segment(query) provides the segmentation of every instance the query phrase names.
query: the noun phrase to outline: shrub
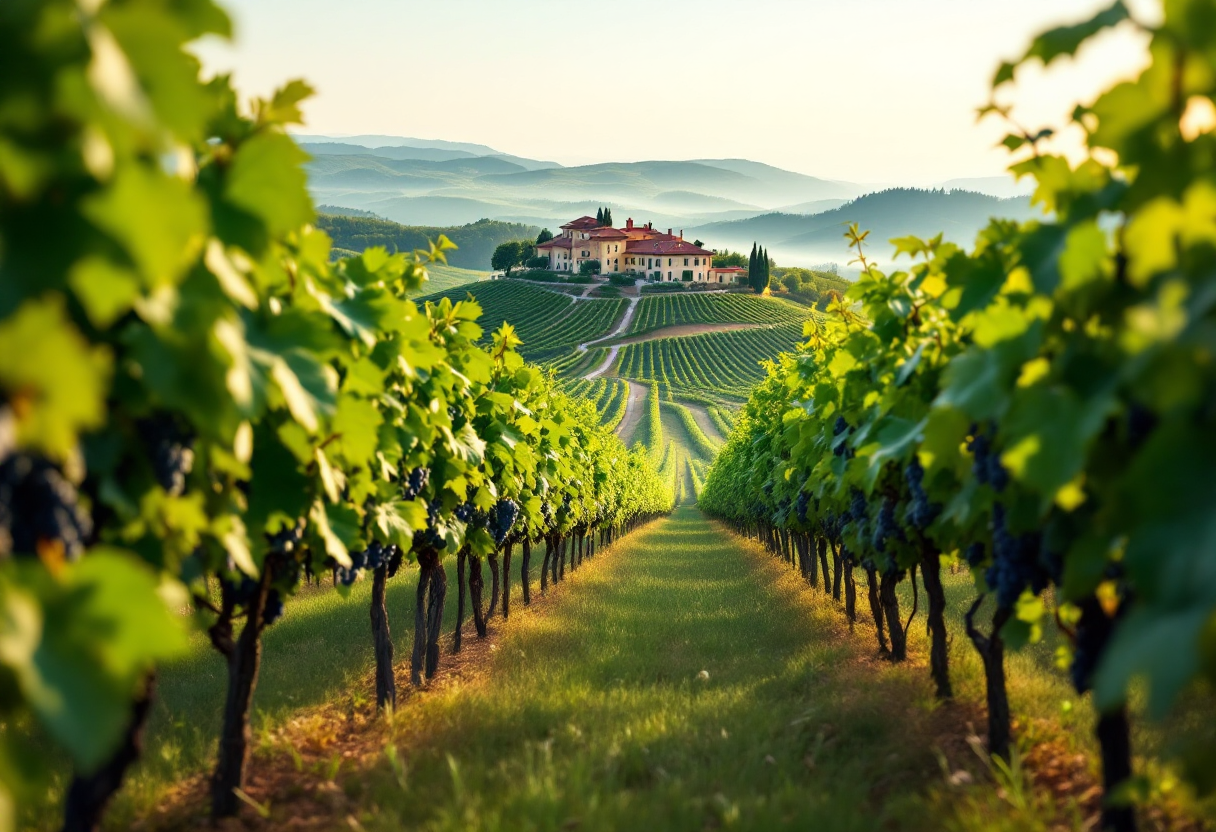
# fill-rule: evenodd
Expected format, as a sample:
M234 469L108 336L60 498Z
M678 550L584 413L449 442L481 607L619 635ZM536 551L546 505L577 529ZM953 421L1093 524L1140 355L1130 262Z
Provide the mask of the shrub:
M512 275L512 278L554 283L563 283L568 282L565 276L555 272L541 269L527 269Z
M549 258L544 255L537 255L530 258L526 261L525 266L530 269L543 269L547 270L549 265Z
M615 286L624 286L626 287L634 285L637 276L631 275L612 274L608 279L611 284Z
M640 291L647 294L657 293L680 292L685 291L686 287L681 283L656 283L643 286Z
M579 266L579 274L586 275L596 274L600 272L601 266L600 261L596 260L585 260Z

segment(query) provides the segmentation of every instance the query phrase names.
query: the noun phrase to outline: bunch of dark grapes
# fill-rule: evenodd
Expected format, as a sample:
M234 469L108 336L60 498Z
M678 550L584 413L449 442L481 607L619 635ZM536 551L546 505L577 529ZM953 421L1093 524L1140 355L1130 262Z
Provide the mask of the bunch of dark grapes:
M967 448L973 455L972 473L978 483L991 485L993 489L999 493L1003 492L1009 481L1008 473L1000 461L999 454L994 451L990 437L986 433L982 433L978 425L973 424L970 430L971 436L967 443Z
M967 547L964 553L964 558L970 567L976 567L984 561L986 550L984 544L980 542L974 542Z
M513 499L500 499L490 511L488 528L497 546L503 546L519 514L519 506Z
M998 503L993 506L993 534L992 565L986 570L985 579L989 587L996 591L998 607L1009 609L1013 607L1024 589L1029 587L1036 596L1048 586L1048 575L1039 562L1041 540L1038 534L1014 535L1008 530L1006 513L1002 504Z
M386 557L385 564L387 568L387 577L391 578L396 575L404 560L404 553L399 546L394 544L388 547L388 553Z
M889 540L903 540L904 536L902 530L896 522L896 501L890 497L884 497L873 531L872 546L877 552L886 552Z
M807 513L810 502L810 494L804 490L799 492L796 505L796 513L799 520L805 524L807 517Z
M472 528L484 528L488 518L485 513L477 509L475 505L470 502L466 502L456 507L453 513L456 519Z
M93 531L92 519L79 506L77 490L51 463L26 453L10 454L0 465L0 557L12 554L29 556L37 555L42 547L60 545L64 558L70 561L82 556Z
M833 436L835 437L840 435L849 429L848 421L842 416L838 416L833 427Z
M542 519L546 527L551 527L554 523L555 519L552 504L547 500L542 503L541 510Z
M422 531L415 534L415 543L422 548L437 551L442 550L446 544L439 527L441 523L440 504L436 501L428 501L427 506L427 527Z
M430 472L428 468L420 467L415 467L402 479L401 490L402 499L407 500L412 500L417 498L423 491L429 482Z
M139 424L140 434L148 449L157 483L170 495L176 496L185 492L186 478L192 469L194 458L192 435L169 415L142 420Z
M904 473L912 497L906 512L906 519L912 528L923 531L937 518L941 511L941 505L936 503L930 503L923 488L924 471L918 458L914 456L912 460L906 467Z

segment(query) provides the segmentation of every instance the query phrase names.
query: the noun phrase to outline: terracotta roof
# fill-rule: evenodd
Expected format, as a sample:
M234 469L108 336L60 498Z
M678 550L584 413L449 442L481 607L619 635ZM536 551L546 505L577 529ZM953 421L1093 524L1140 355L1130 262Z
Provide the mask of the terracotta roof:
M592 229L588 233L591 239L625 239L628 235L618 229L606 227Z
M709 271L740 271L740 272L748 270L744 267L734 266L727 266L723 267L712 267Z
M589 216L583 216L559 227L563 229L572 229L597 228L602 224L594 218Z
M546 248L558 247L561 248L571 248L573 242L571 238L565 237L556 237L546 242L536 246L538 250Z
M677 239L664 240L660 239L630 241L627 245L626 252L630 254L648 254L670 256L683 255L712 257L713 252L699 247L689 242Z

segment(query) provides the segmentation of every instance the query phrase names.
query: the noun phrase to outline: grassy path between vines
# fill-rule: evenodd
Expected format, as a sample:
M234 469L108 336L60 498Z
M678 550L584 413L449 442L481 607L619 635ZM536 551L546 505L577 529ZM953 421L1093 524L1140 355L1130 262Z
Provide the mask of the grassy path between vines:
M848 637L840 617L809 605L804 588L770 559L688 508L649 526L579 571L552 604L521 617L497 644L484 677L421 698L399 714L387 739L396 748L344 786L352 816L365 829L699 829L723 826L847 830L943 828L926 806L926 786L943 781L934 748L952 742L950 727L957 720L931 708L920 668L896 668L868 659L867 647Z

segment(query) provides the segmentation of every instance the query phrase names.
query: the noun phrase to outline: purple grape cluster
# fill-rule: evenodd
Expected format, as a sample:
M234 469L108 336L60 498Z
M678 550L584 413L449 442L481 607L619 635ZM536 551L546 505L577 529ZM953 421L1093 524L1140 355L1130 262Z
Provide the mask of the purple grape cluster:
M810 502L810 494L804 490L799 492L796 504L796 513L799 521L805 523L807 518L807 514Z
M140 435L148 449L155 477L159 485L168 493L175 496L182 494L185 489L187 476L192 469L194 459L193 436L170 416L161 416L140 421Z
M1023 590L1029 587L1036 596L1045 589L1049 582L1049 576L1039 561L1041 542L1038 534L1014 535L1008 530L1006 512L1002 504L998 503L993 506L992 528L993 534L992 563L985 573L985 582L996 592L998 606L1008 609L1013 607Z
M374 571L382 567L388 567L388 572L390 577L395 574L401 563L403 554L399 547L394 544L385 545L374 540L363 550L350 553L351 567L339 567L337 571L337 580L345 586L353 585L363 570Z
M419 497L429 482L430 472L428 468L422 467L415 467L403 478L401 486L401 495L404 500L412 500Z
M500 499L492 509L489 516L488 529L497 546L502 546L505 542L519 515L519 505L512 499Z
M876 552L887 552L887 543L893 540L900 541L905 540L902 529L896 523L896 501L890 497L884 497L874 527L872 537L872 545Z
M415 546L436 551L442 550L446 544L443 534L439 530L441 522L441 513L440 504L436 501L428 501L427 506L427 527L414 535Z
M0 556L12 555L33 556L39 552L39 544L59 543L67 560L75 560L82 555L93 532L92 519L80 507L76 488L50 462L28 454L10 454L0 465Z
M905 468L904 475L910 491L911 497L905 516L908 523L912 528L923 531L940 515L942 507L937 503L930 503L923 488L924 471L918 458L914 456L910 463Z
M852 430L843 416L838 416L833 428L833 437L840 437L843 433L846 437L837 444L833 451L835 456L850 459L855 455L854 451L848 444L848 434Z
M973 455L972 473L978 483L990 485L998 493L1003 492L1009 483L1008 472L999 460L999 453L995 452L991 438L974 423L969 431L971 435L967 443L967 448Z

